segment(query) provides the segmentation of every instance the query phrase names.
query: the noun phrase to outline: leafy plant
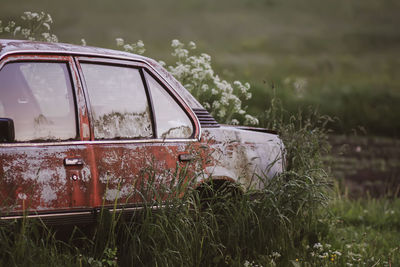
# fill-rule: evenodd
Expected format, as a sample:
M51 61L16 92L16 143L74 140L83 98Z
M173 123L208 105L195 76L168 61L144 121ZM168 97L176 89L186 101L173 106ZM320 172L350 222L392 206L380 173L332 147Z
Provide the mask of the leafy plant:
M186 89L190 91L211 114L220 122L235 125L241 123L248 125L257 125L259 122L257 118L247 113L246 109L243 105L243 101L251 100L250 84L237 81L231 83L222 79L215 72L212 66L210 55L203 53L199 55L191 55L191 52L195 52L197 48L195 42L190 42L186 45L175 39L170 43L173 50L171 54L175 58L175 63L168 65L162 61L159 62L171 72L176 79L180 81ZM136 43L126 44L124 38L116 38L117 48L121 49L127 52L142 54L146 51L144 45L143 41L140 40Z

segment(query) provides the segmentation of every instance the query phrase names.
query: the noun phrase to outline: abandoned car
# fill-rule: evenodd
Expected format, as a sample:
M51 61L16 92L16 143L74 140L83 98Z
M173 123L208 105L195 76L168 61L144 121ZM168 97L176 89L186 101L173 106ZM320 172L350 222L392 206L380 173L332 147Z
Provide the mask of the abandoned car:
M259 177L272 177L283 170L282 143L277 135L264 129L220 125L178 81L154 60L129 53L98 48L65 44L9 40L0 40L0 185L1 219L14 219L23 216L40 218L51 223L61 224L93 221L100 208L114 208L127 212L132 211L145 201L157 197L154 193L162 190L161 199L176 186L198 188L213 180L216 185L229 182L245 188L260 187ZM154 194L146 194L146 189Z

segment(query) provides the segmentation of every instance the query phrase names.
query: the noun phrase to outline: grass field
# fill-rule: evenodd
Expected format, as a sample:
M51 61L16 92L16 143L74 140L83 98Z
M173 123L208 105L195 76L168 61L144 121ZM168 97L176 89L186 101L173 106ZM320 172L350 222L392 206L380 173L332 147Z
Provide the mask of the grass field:
M0 20L16 19L25 11L44 11L52 14L54 21L53 30L63 42L80 43L80 38L85 38L88 44L114 48L116 37L123 37L128 43L143 39L147 50L145 55L172 63L170 43L172 39L197 42L200 51L209 53L213 58L216 70L226 79L247 81L252 84L253 98L247 103L249 111L259 116L262 126L278 129L288 151L288 171L280 177L271 180L258 201L249 201L249 194L237 202L224 202L205 210L197 209L191 198L173 199L167 209L155 214L147 210L134 221L125 221L106 216L95 225L91 234L75 232L69 240L56 240L53 232L26 221L0 226L0 265L23 266L37 264L52 266L113 266L117 265L200 266L400 266L400 202L397 198L399 162L398 140L386 137L330 136L329 141L333 148L333 157L323 158L329 150L328 138L323 117L315 115L314 111L331 116L335 120L327 125L337 133L351 133L400 137L400 32L397 27L400 23L400 2L393 0L310 0L301 2L293 0L202 0L118 0L95 0L58 2L49 0L21 1L1 0ZM353 188L371 193L347 191L348 181L353 182ZM284 111L271 104L274 97L282 103ZM326 162L332 162L332 174L326 170ZM330 175L338 179L333 184ZM364 196L360 200L353 196Z
M96 0L62 2L46 0L26 1L1 0L0 18L4 20L18 18L25 10L50 12L55 20L54 31L64 42L79 43L81 38L85 38L88 44L114 48L115 37L122 37L131 42L141 39L145 42L148 56L167 61L171 60L169 44L173 38L186 42L192 40L198 44L199 50L212 54L217 70L228 80L238 79L250 82L253 87L253 99L247 103L252 114L260 114L267 108L272 92L271 87L275 87L289 113L295 113L300 106L314 105L323 113L339 119L331 127L340 133L349 133L353 131L365 131L369 134L399 136L400 130L400 74L400 34L398 30L400 5L397 0L331 0L323 1L311 0L300 2L293 0L223 0L219 1L205 0L150 0L121 0L117 2L106 0Z
M54 231L58 229L44 228L39 222L27 221L0 225L0 264L14 266L156 266L302 266L398 266L400 262L400 212L400 203L398 199L378 199L349 200L338 195L329 201L327 206L321 207L311 216L309 203L299 209L298 215L286 210L289 206L274 206L274 204L283 204L283 198L278 200L262 197L260 202L249 201L245 199L234 203L227 202L214 205L200 213L191 203L191 209L181 201L175 200L167 204L166 208L157 212L146 211L137 213L134 221L124 220L117 215L109 214L97 223L89 226L83 233L77 229L69 238L57 239ZM296 204L297 200L290 200L288 204Z

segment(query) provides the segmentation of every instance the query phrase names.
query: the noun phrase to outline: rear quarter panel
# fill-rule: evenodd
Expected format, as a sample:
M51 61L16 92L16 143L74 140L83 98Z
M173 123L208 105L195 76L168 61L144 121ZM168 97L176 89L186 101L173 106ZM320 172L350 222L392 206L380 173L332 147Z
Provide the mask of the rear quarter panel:
M211 156L213 164L205 169L206 176L211 176L214 180L219 178L232 180L238 183L246 189L257 189L263 187L265 179L270 179L283 171L284 155L284 146L278 135L239 129L227 126L222 126L218 128L207 128L203 129L203 133L202 142L207 142L212 150Z

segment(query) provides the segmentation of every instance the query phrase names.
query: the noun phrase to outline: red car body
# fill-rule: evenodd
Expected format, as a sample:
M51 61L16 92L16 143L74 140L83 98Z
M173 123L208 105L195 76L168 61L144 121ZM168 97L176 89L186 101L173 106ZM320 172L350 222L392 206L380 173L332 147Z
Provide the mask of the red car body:
M101 208L116 208L128 212L135 209L146 201L157 198L164 199L179 185L184 190L188 187L197 187L210 180L235 182L245 188L262 187L259 177L272 177L283 170L283 144L277 135L264 129L220 125L177 80L154 60L125 52L66 44L8 40L0 40L0 169L1 219L14 219L22 216L37 217L55 224L90 222Z

